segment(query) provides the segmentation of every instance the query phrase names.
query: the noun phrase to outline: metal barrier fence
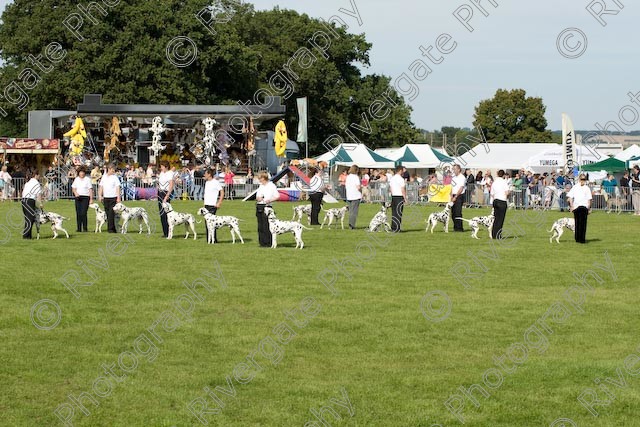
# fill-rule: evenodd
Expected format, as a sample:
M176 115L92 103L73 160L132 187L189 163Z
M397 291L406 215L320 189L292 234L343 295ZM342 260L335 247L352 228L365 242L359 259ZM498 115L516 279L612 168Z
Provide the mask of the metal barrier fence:
M551 186L542 188L512 189L509 201L510 208L523 209L543 209L566 210L568 206L566 190ZM640 189L613 187L605 189L600 185L591 186L593 194L592 209L619 212L634 212L633 197L640 207ZM187 200L203 200L205 178L175 180L173 198ZM63 179L50 181L45 179L41 181L43 188L43 196L45 200L73 199L72 180ZM362 187L363 201L373 203L390 202L391 198L388 183L382 182L370 182L368 186ZM135 200L140 189L156 188L157 181L143 178L121 180L122 200ZM490 207L490 195L482 185L476 184L467 187L465 198L466 207ZM246 183L223 184L226 199L243 199L257 189L259 185L252 182ZM25 183L25 178L15 178L9 183L4 183L4 187L0 190L0 200L19 200ZM409 182L406 187L408 200L412 203L427 203L431 195L426 185L422 185L417 182ZM327 190L338 200L345 200L345 190L336 183L331 183ZM94 185L94 195L97 195L97 185Z
M508 200L510 208L521 209L543 209L568 210L567 190L551 186L542 188L512 189ZM599 185L590 186L593 193L592 210L598 210L620 212L634 212L633 198L634 193L640 207L640 189L633 190L629 188L613 187L606 189ZM363 201L373 203L390 202L391 198L388 183L380 182L371 182L366 186L362 187ZM465 195L465 204L467 208L490 207L490 195L481 184L468 185ZM429 191L427 186L414 182L407 182L407 199L412 203L427 203L432 195ZM331 194L339 200L345 200L344 188L335 183L330 188Z

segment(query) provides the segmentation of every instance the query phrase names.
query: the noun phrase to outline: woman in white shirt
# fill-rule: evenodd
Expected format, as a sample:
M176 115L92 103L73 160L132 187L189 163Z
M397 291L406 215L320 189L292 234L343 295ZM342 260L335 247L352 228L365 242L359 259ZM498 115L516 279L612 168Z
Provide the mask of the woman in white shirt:
M174 186L174 181L175 175L173 171L169 170L169 164L166 160L160 163L160 173L158 176L158 203L159 211L163 232L164 237L167 238L169 229L167 217L167 214L162 205L164 203L169 202Z
M266 172L263 172L258 175L258 179L260 184L256 194L256 199L257 203L256 208L256 214L258 226L259 243L261 247L271 247L272 243L272 236L269 227L269 222L264 210L265 207L271 207L271 203L279 199L279 193L274 183L270 181Z
M361 181L358 175L359 169L356 165L352 165L349 170L349 173L346 179L345 184L346 199L349 206L349 225L350 229L355 229L357 217L358 215L359 205L362 198L361 187Z
M579 179L579 184L573 186L566 197L569 199L570 209L574 214L575 226L575 241L582 244L586 243L587 218L591 208L592 195L591 190L588 186L586 176L585 174L580 174Z
M84 167L80 167L77 172L77 176L72 183L72 191L75 198L75 203L77 227L77 232L88 232L88 223L87 214L89 205L93 202L93 189L91 180L92 179L86 176L86 171Z
M7 166L3 165L0 172L0 191L2 194L1 200L6 200L10 197L12 192L12 188L11 183L12 179L11 175L7 171Z
M32 228L36 220L36 199L42 203L42 188L39 182L40 177L39 172L35 171L31 177L29 173L27 176L27 182L23 188L22 195L22 207L25 220L25 224L23 232L23 239L32 239Z

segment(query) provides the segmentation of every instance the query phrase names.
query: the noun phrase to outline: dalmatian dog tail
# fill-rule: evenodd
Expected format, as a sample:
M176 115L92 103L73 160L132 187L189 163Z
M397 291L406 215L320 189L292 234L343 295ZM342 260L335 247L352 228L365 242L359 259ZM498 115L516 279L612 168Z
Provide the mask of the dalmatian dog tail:
M301 224L302 228L306 230L314 230L313 228L309 228Z

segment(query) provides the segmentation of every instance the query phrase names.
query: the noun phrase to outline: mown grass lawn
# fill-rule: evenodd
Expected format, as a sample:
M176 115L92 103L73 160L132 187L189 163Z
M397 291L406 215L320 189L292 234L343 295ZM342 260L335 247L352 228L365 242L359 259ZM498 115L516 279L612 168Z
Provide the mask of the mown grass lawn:
M198 224L198 240L161 239L156 206L146 201L128 204L147 207L153 220L153 235L131 233L125 238L108 234L76 233L72 202L47 202L47 209L73 218L65 224L72 238L51 240L51 230L44 226L41 241L20 239L21 215L18 203L0 203L0 233L5 235L0 272L0 425L19 426L65 425L55 413L79 426L263 426L321 426L314 412L332 426L458 426L520 426L548 426L560 418L571 419L577 426L639 426L640 374L634 364L640 357L638 272L640 219L629 215L591 214L586 245L575 245L572 233L566 231L559 245L548 243L550 223L567 213L509 211L511 237L504 244L491 246L484 229L476 241L468 233L424 233L424 219L438 207L406 207L404 233L371 235L363 229L380 206L361 205L358 230L314 230L304 232L305 249L295 251L292 235L280 237L278 250L258 248L253 203L225 202L220 213L239 216L245 244L232 244L228 230L219 231L220 245L205 245L203 224ZM598 392L597 418L577 399L588 387ZM195 213L199 202L174 201L175 210ZM280 203L275 210L283 220L292 217L292 204ZM586 293L577 289L580 276L594 289ZM465 209L466 218L488 211ZM93 230L94 212L89 212L89 225Z

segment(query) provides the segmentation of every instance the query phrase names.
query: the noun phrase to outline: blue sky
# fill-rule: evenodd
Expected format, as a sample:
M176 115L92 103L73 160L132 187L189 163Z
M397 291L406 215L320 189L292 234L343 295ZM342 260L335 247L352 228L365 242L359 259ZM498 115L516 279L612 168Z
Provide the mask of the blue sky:
M605 28L585 9L591 0L538 0L534 2L493 0L499 7L494 7L490 0L480 1L490 16L486 17L475 7L474 14L469 23L475 30L471 33L452 14L457 8L466 5L471 8L471 0L385 0L325 0L321 1L299 0L254 0L257 9L270 9L276 6L327 19L334 15L340 15L350 27L349 32L366 33L368 41L372 42L371 67L362 71L385 74L395 78L406 72L413 61L423 58L418 47L434 45L439 34L449 33L458 46L437 65L432 65L433 73L419 83L419 95L410 103L414 109L413 119L417 126L430 130L446 125L472 126L474 108L480 100L492 97L498 88L524 88L529 95L542 97L547 107L547 118L551 129L560 129L562 112L569 113L577 129L594 129L596 121L603 124L611 120L619 121L618 114L621 108L630 103L627 93L640 91L639 44L640 28L635 21L640 17L640 2L622 1L624 8L616 15L602 16L607 23ZM559 34L568 27L579 28L588 38L587 50L577 59L567 59L560 54L556 45ZM357 5L362 21L361 27L355 19L339 12L339 8L352 9L352 1ZM619 9L620 0L602 0L610 10ZM623 126L625 130L640 129L640 125ZM0 9L4 9L8 0L0 0ZM572 47L577 37L567 42Z

